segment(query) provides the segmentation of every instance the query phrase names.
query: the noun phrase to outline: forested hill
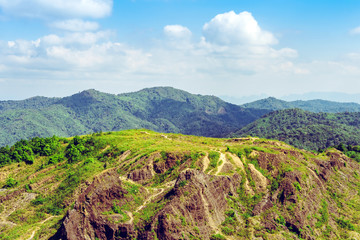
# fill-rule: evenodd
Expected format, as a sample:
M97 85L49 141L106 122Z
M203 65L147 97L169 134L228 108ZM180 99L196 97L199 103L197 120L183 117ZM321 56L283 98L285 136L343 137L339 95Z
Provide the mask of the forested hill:
M331 113L346 112L360 112L360 104L354 103L345 103L329 101L316 99L317 100L312 100L304 101L300 100L287 102L288 101L280 100L272 97L268 97L270 98L263 99L242 105L241 106L246 108L267 109L272 111L277 110L297 108L312 112L327 112Z
M314 113L298 109L289 109L285 110L281 110L270 113L250 124L231 136L254 136L280 140L297 147L312 150L325 149L331 146L339 145L341 143L352 145L359 145L360 141L360 113Z
M95 132L128 129L145 128L163 132L169 132L216 137L223 137L254 121L270 111L266 110L245 108L225 102L218 98L213 96L194 95L187 92L169 87L159 87L146 89L136 92L116 95L104 93L94 90L88 90L63 98L54 98L36 97L21 101L0 101L0 146L10 145L21 139L28 139L34 137L65 136L81 135Z

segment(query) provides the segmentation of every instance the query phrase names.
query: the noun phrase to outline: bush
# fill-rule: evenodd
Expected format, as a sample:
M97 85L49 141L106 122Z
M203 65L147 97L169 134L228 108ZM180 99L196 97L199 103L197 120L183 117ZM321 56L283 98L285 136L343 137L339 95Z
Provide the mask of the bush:
M234 230L229 228L229 227L226 226L221 229L224 234L227 235L233 235L234 231Z
M18 183L18 181L13 178L9 177L6 181L5 189L6 188L10 188L15 187Z
M64 159L64 158L63 154L56 154L52 156L49 158L48 164L56 164Z
M179 184L179 187L184 187L187 183L187 182L185 179L183 182L182 180Z
M351 224L349 220L344 220L343 218L339 218L337 219L336 220L337 224L342 228L347 229L351 231L355 231L355 228L353 224Z
M219 234L215 234L211 236L210 239L211 240L225 240L226 239L223 235Z
M301 191L301 189L302 189L300 184L298 183L300 182L294 182L293 184L295 188L299 191Z

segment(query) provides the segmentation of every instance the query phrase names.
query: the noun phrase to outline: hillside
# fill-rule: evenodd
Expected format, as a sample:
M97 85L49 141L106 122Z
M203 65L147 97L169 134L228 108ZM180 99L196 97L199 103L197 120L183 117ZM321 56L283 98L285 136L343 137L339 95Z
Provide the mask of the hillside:
M170 132L215 137L223 137L233 132L264 115L269 110L247 109L225 102L215 96L204 96L191 94L184 91L168 87L159 87L146 89L136 92L117 95L103 93L95 90L87 90L71 96L62 98L54 98L36 97L21 101L6 101L0 102L0 146L11 145L21 139L26 139L34 137L49 137L55 135L65 137L103 131L114 131L126 129L146 128L162 132Z
M243 107L248 108L263 109L267 109L272 111L277 110L290 109L297 108L308 111L317 113L320 112L336 113L345 112L360 112L360 104L354 103L344 103L331 101L321 100L320 99L303 101L302 100L292 101L286 101L278 99L271 97L259 100L249 103L241 105Z
M21 141L11 148L0 148L2 153L0 162L4 165L0 171L0 239L85 239L231 239L360 239L360 168L358 163L333 148L321 154L315 154L289 146L281 142L255 138L231 139L219 139L171 134L163 134L145 130L128 130L120 132L101 133L68 139L51 138L43 139L36 138L29 141Z
M360 113L313 113L298 109L289 109L285 110L281 110L270 113L243 128L232 135L233 136L254 136L280 140L296 147L312 150L325 149L329 147L338 145L341 143L352 145L359 145L360 141Z

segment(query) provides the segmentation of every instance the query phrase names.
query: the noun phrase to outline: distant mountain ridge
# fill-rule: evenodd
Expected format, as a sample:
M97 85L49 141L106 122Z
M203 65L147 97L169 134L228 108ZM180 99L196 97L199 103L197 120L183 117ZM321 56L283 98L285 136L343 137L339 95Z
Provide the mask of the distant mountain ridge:
M266 109L274 111L277 110L296 108L302 109L307 111L316 112L327 112L331 113L342 112L360 112L360 104L354 103L343 103L324 100L319 99L303 101L302 100L292 101L290 102L274 98L273 96L268 98L259 100L249 103L240 106L247 108Z
M239 106L225 102L216 97L191 94L184 91L169 87L154 87L135 92L116 95L104 93L91 89L63 98L54 98L36 97L20 101L0 101L0 146L12 144L21 139L28 139L36 136L45 137L54 135L61 136L70 136L88 134L93 132L145 128L161 132L170 132L213 137L223 137L254 121L269 111L269 110L243 108Z

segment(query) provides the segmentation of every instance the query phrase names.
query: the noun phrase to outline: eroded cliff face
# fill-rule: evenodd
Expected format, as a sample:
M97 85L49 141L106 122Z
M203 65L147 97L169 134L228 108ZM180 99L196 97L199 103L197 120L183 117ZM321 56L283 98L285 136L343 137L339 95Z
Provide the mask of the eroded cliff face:
M334 197L347 190L346 199L353 201L358 195L357 189L348 189L343 184L358 183L357 175L359 171L359 165L339 152L328 152L320 158L308 159L307 155L296 150L276 147L271 148L273 153L254 149L244 154L231 152L223 153L219 152L218 162L213 169L209 164L208 153L200 157L196 168L188 168L190 159L181 153L170 153L162 157L158 154L139 160L139 166L123 177L119 175L115 169L101 174L78 198L73 209L69 210L57 235L61 239L213 239L284 239L316 239L324 235L331 240L340 237L341 228L338 223L346 213L339 206L342 201ZM356 238L360 236L352 227L342 234ZM160 174L169 173L161 182L154 185ZM138 189L135 193L129 194L129 187ZM115 213L114 204L120 208L120 213ZM138 203L128 204L136 198Z

